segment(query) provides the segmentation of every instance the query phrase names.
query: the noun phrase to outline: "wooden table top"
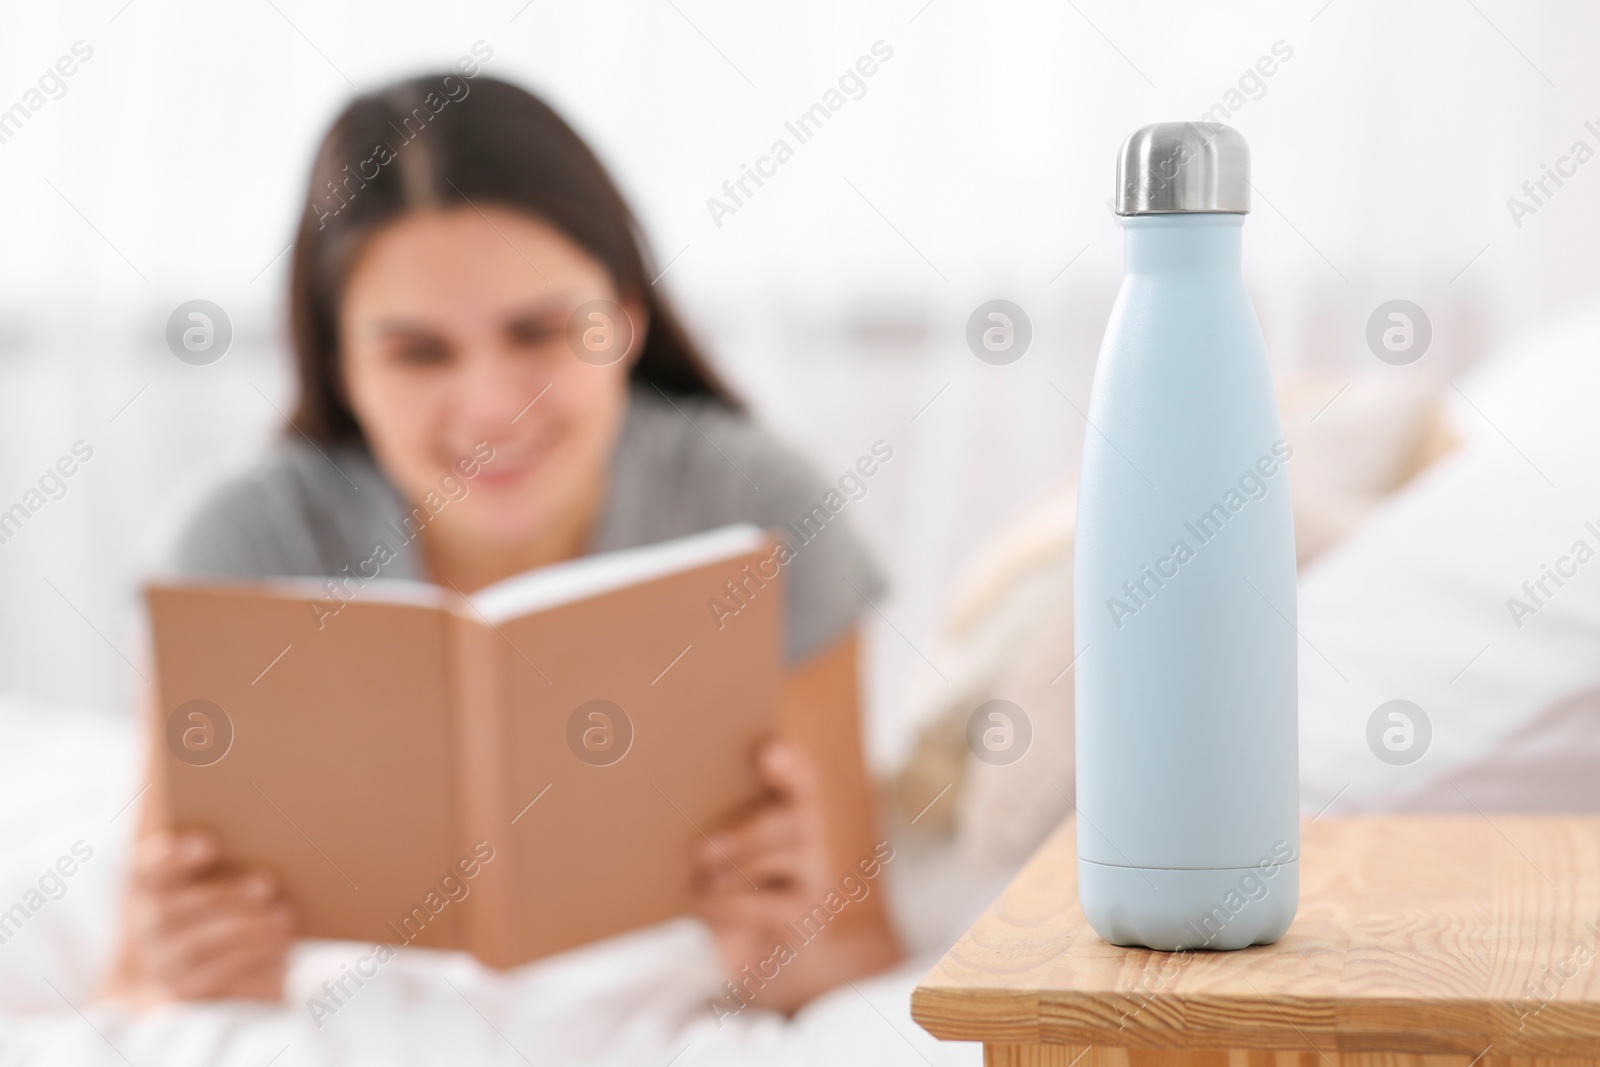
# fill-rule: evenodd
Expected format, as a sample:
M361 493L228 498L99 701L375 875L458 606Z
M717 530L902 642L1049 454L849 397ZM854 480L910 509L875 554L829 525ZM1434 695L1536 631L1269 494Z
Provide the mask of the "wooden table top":
M1036 853L1010 887L918 986L911 1001L914 1018L937 1038L1004 1044L1064 1044L1129 1048L1372 1051L1507 1056L1600 1057L1600 817L1475 816L1324 819L1302 826L1301 899L1295 924L1278 944L1233 952L1163 953L1109 946L1089 928L1077 903L1075 842L1071 819Z

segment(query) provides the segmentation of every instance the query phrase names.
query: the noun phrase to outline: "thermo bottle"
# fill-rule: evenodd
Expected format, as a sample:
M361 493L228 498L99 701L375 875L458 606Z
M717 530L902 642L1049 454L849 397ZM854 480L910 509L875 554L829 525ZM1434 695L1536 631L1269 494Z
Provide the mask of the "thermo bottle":
M1276 941L1289 928L1298 904L1297 692L1296 567L1287 467L1292 453L1281 432L1262 334L1241 275L1241 233L1250 206L1249 149L1239 132L1214 123L1161 123L1141 128L1125 142L1119 158L1116 209L1124 232L1125 274L1106 329L1093 380L1079 488L1075 566L1077 831L1080 900L1090 925L1108 942L1165 950L1234 949Z

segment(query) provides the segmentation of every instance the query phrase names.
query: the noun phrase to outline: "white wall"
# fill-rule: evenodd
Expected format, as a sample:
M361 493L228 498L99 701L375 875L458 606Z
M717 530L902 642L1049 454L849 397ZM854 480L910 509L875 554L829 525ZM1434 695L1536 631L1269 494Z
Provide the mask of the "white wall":
M84 5L9 5L0 16L0 110L11 106L80 39L94 54L0 149L0 510L80 438L95 457L0 553L0 686L74 703L130 702L141 691L137 562L196 485L259 448L290 401L280 321L287 245L312 145L353 89L450 62L480 39L495 49L487 70L546 92L597 145L636 204L689 319L762 412L833 475L881 437L897 456L855 511L898 583L874 630L874 750L883 759L900 744L898 694L931 647L932 612L953 568L1009 511L1074 469L1084 425L1056 388L1081 407L1121 261L1118 233L1106 210L1116 146L1138 124L1205 112L1280 40L1293 53L1230 120L1251 141L1259 197L1247 234L1247 271L1279 369L1372 367L1362 327L1378 302L1407 296L1434 319L1434 351L1407 374L1450 374L1511 332L1600 290L1600 163L1589 163L1519 228L1505 202L1580 137L1599 149L1599 12L1584 2L1461 0L1118 4L1106 0L988 5L952 0L759 6L702 0L437 4L109 0ZM718 227L705 204L880 39L894 57L757 195ZM167 313L192 296L223 304L238 330L233 352L210 368L179 364L161 340ZM1036 327L1032 351L1008 368L983 365L966 350L961 329L978 302L1001 295L1026 307Z

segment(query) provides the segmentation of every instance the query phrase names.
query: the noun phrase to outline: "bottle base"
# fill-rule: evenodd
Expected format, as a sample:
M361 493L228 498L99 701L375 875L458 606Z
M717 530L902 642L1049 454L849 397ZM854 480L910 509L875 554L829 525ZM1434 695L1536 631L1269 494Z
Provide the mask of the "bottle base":
M1089 924L1101 938L1115 945L1164 951L1233 950L1276 942L1288 930L1298 907L1298 860L1271 865L1216 869L1177 869L1112 866L1078 859L1078 897Z

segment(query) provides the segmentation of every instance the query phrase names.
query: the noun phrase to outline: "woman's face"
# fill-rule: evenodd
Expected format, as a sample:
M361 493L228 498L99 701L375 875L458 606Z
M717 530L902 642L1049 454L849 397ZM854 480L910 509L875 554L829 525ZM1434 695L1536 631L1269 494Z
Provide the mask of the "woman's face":
M342 371L350 404L380 465L413 507L443 500L433 520L473 539L512 549L547 529L566 527L594 503L626 404L627 370L646 328L637 301L623 301L603 265L553 227L528 215L486 205L408 214L373 234L362 249L346 283L339 315ZM569 323L576 308L593 300L624 308L632 323L613 323L588 315L569 342ZM464 480L462 463L478 472Z

